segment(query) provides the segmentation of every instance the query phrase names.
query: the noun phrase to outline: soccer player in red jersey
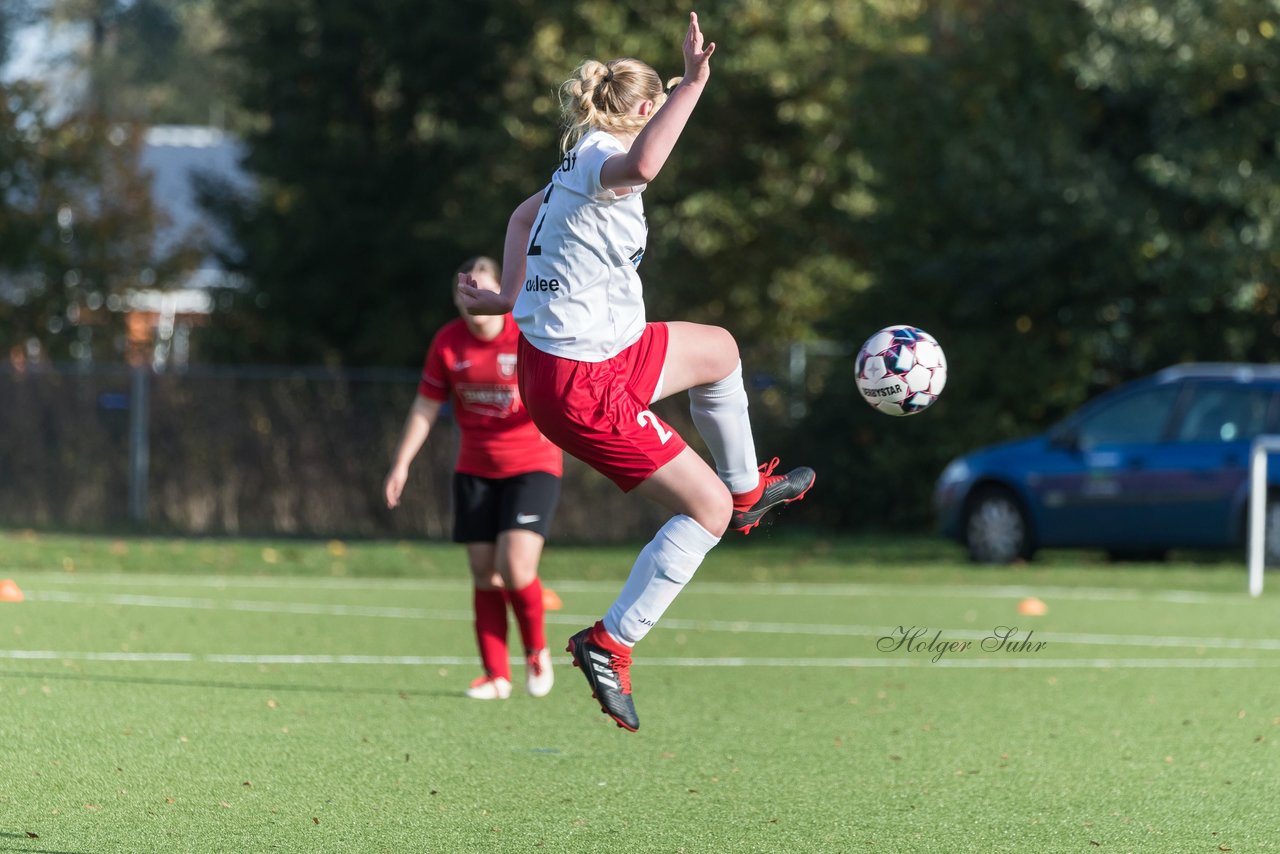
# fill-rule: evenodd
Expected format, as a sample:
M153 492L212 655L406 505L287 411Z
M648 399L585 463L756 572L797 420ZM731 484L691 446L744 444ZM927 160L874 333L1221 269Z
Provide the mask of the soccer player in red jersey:
M510 218L504 249L505 274L498 294L462 274L458 287L464 309L476 314L512 314L520 328L520 388L534 421L552 441L612 479L621 488L650 498L673 514L639 555L619 596L602 620L572 636L568 648L604 712L629 731L638 729L630 678L631 651L659 619L727 529L748 532L772 509L803 497L816 478L807 466L774 476L776 461L758 467L737 344L724 328L684 322L647 323L638 267L646 247L647 231L641 196L668 160L709 78L714 43L704 45L696 14L691 14L683 46L685 77L669 92L651 66L634 59L584 62L560 90L565 129L562 160L546 186L520 204ZM692 417L715 462L714 470L649 408L653 402L688 389Z
M506 699L512 690L507 640L507 607L513 610L524 646L528 694L540 697L551 691L553 676L544 625L544 591L538 576L538 564L558 500L563 460L561 450L539 433L521 399L517 384L518 328L510 315L474 316L459 308L461 317L444 325L434 336L427 353L419 387L383 487L388 508L398 506L411 463L436 424L444 403L450 402L461 439L453 480L455 516L453 540L465 544L474 587L475 630L485 673L465 691L475 699ZM479 256L464 263L459 271L480 287L498 291L501 274L497 263Z

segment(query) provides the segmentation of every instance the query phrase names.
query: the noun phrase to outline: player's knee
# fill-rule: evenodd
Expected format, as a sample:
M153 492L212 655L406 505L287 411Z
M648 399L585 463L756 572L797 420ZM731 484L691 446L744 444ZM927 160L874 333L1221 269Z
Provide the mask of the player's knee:
M499 573L506 581L508 587L513 590L520 590L532 583L537 578L537 563L528 561L514 561L500 568Z
M488 568L472 566L471 573L474 587L481 590L502 589L504 585L501 574L494 568Z
M718 537L723 536L731 520L733 509L733 502L732 497L727 488L717 482L719 489L708 489L700 499L693 517L695 521L711 534Z
M501 578L495 574L494 576L483 579L477 579L473 578L473 587L478 590L486 591L495 590L499 591L505 589L506 585Z
M715 346L712 351L717 369L716 373L719 378L726 377L734 371L740 363L740 352L736 341L729 331L716 326Z

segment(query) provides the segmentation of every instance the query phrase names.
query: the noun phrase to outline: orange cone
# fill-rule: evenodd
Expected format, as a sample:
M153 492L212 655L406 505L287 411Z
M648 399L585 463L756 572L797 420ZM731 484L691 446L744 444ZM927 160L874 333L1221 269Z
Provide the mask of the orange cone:
M24 601L24 594L15 582L11 579L0 580L0 602L20 602Z
M543 587L542 596L544 610L553 611L559 611L562 607L562 602L559 596L553 590L548 587Z
M1035 597L1028 597L1019 602L1018 609L1018 614L1029 616L1044 616L1047 612L1047 605L1041 600Z

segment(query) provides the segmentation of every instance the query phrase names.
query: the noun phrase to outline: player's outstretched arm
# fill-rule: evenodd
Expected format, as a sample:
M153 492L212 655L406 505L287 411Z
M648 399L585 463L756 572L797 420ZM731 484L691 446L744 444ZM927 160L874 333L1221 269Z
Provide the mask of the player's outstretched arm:
M690 13L690 21L683 45L685 77L637 136L627 154L613 157L606 161L601 168L601 185L611 189L627 188L650 182L657 177L669 157L702 93L710 74L709 60L715 50L715 42L705 44L696 13Z
M458 291L462 307L471 315L507 314L513 308L525 275L525 261L532 228L545 194L540 190L520 204L510 216L504 244L501 289L499 293L477 287L473 278L467 273L460 274L458 280Z

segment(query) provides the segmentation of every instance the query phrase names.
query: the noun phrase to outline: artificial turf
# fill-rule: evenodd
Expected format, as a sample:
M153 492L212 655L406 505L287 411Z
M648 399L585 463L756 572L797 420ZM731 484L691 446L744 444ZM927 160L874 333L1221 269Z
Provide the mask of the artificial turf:
M604 612L627 570L634 548L550 548L542 572L564 603L548 617L559 682L545 700L517 694L504 702L467 701L460 692L477 672L462 554L448 544L128 539L0 534L0 578L14 578L27 598L0 608L0 852L220 851L907 852L1280 851L1280 602L1272 591L1250 600L1241 564L1230 559L1114 567L1087 555L1059 554L1023 568L977 569L941 543L768 537L719 549L637 652L633 681L642 730L625 734L602 715L559 649L567 635ZM1018 604L1032 595L1048 604L1043 616L1020 615ZM899 631L924 630L907 644Z

